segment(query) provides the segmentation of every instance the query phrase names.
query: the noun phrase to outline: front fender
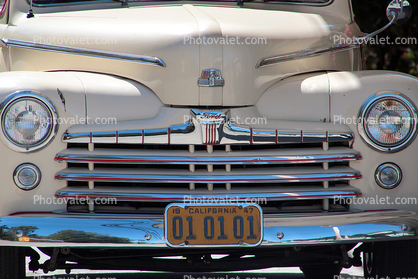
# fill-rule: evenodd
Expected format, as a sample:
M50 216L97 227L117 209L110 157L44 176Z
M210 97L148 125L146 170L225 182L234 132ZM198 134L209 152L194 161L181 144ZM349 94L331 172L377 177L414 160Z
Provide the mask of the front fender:
M276 83L265 91L256 105L260 115L269 119L278 119L308 121L312 123L312 128L320 121L348 126L353 131L355 139L351 147L361 153L364 160L350 162L350 166L362 173L364 179L352 181L349 184L360 189L363 195L351 207L365 210L388 209L418 209L418 193L417 188L418 174L416 170L416 166L418 151L418 140L416 140L405 149L394 153L388 153L380 152L368 146L360 136L357 125L360 109L365 101L370 97L381 92L396 92L405 96L417 107L418 103L418 79L402 73L385 71L341 71L337 72L318 72L290 77ZM375 181L375 171L378 166L387 162L391 162L397 164L403 172L403 179L400 185L394 189L388 190L379 187Z
M355 134L355 140L352 147L362 154L363 160L352 162L350 166L362 172L363 180L351 181L351 185L360 189L363 195L352 207L368 210L385 209L418 209L418 194L417 187L418 174L416 166L418 151L418 143L416 139L406 149L393 153L380 152L368 146L359 134L358 125L358 119L361 106L370 97L381 92L397 92L409 98L416 108L418 104L418 79L402 73L385 71L363 71L359 72L336 72L328 73L330 89L331 122L339 124L346 124ZM375 169L384 162L391 162L396 164L402 169L403 179L399 186L391 190L380 188L375 181Z
M62 141L62 135L71 125L79 124L109 124L105 122L110 119L114 125L119 121L129 119L151 118L157 113L162 104L153 92L140 84L117 77L100 74L76 72L5 72L0 74L0 103L15 92L24 91L38 92L49 100L56 109L58 116L58 129L56 137L44 148L30 153L15 151L9 148L4 137L0 142L0 174L1 180L0 215L5 215L18 211L37 211L62 209L64 205L60 204L53 204L52 199L57 189L66 185L62 181L54 181L54 174L65 167L65 164L54 161L55 155L67 147ZM42 171L42 179L38 187L30 191L24 191L16 187L13 181L13 173L16 167L23 163L33 163ZM51 199L42 201L36 199L40 197ZM96 123L97 119L102 122Z

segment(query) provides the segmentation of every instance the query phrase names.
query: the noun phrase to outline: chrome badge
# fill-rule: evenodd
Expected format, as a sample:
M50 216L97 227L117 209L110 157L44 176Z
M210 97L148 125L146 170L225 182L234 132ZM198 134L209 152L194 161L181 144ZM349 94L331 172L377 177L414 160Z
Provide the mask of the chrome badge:
M207 145L215 145L220 143L223 127L226 122L228 117L227 117L229 110L219 111L204 110L200 110L192 109L191 112L192 119L196 126L196 129L199 130L202 136L202 142Z
M200 80L199 78L198 81L198 85L202 87L215 87L224 86L224 80L221 75L221 71L220 70L212 69L206 69L202 71Z

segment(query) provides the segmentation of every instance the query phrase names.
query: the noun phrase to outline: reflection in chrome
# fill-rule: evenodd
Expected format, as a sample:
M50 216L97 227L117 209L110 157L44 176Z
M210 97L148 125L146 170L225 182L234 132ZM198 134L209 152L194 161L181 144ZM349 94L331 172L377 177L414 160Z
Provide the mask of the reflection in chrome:
M178 124L173 120L166 128L152 119L101 126L76 125L68 129L63 138L63 142L70 143L67 149L55 155L56 161L69 163L67 168L57 173L55 179L68 181L66 192L92 193L99 194L107 187L112 195L128 199L126 193L132 194L132 200L141 199L147 195L172 193L165 202L174 202L176 195L205 194L218 195L220 190L230 194L243 194L256 191L280 200L286 198L283 193L288 193L287 198L296 200L300 199L299 193L307 192L312 194L302 194L306 198L327 200L336 197L319 191L341 191L340 185L354 179L361 179L361 173L349 167L349 162L363 159L360 153L350 148L349 144L353 139L353 133L344 125L320 122L315 124L303 122L272 121L269 126L263 124L253 127L236 123L236 119L253 115L257 116L256 112L246 112L244 116L234 109L185 109L180 113L186 123ZM349 196L357 196L362 194L356 189L349 188ZM155 201L158 197L150 196L146 201ZM329 185L332 190L317 186ZM330 167L324 168L323 164L333 163ZM333 148L322 149L324 144ZM84 143L81 145L72 145L72 143ZM312 188L304 189L305 185ZM151 129L157 125L158 129Z
M401 183L403 175L401 170L399 166L393 163L384 163L380 165L379 166L375 172L375 180L378 185L384 189L392 189L396 187Z
M198 201L226 201L232 198L237 202L247 202L248 200L267 201L308 200L330 198L330 199L337 198L352 198L361 196L360 191L356 188L350 186L343 185L336 186L331 189L323 189L322 187L300 186L296 189L289 189L289 187L284 189L278 188L273 192L266 192L260 193L256 187L251 190L239 189L228 191L228 195L222 190L215 190L208 195L207 191L195 190L192 195L188 189L181 191L167 191L164 194L154 190L133 190L126 188L118 188L118 192L101 189L88 190L81 187L68 187L58 190L55 195L57 198L76 199L88 198L93 199L97 198L114 199L121 201L149 202L184 203L186 195L189 201L197 200Z
M263 129L254 129L249 126L234 123L229 117L230 111L226 110L211 111L209 110L198 110L192 109L190 113L190 120L185 123L161 129L151 130L146 130L136 129L130 130L99 132L66 132L63 137L63 141L67 143L103 143L126 144L169 144L192 145L199 145L204 144L209 145L262 144L288 144L311 143L350 141L354 138L352 132L326 131L305 131L299 130Z
M42 176L40 171L38 167L37 166L30 163L25 163L20 165L14 170L13 177L14 182L18 188L19 188L26 191L32 190L38 186L41 180Z
M285 62L314 57L321 55L328 54L345 51L359 48L361 44L337 44L335 45L327 46L310 49L310 48L291 53L263 59L258 62L255 67L257 69L263 67L269 66Z
M23 90L21 91L17 91L4 98L0 104L0 117L2 122L1 125L3 133L0 133L0 138L3 143L11 149L15 151L22 152L32 152L44 148L50 144L53 140L57 134L58 130L58 114L56 109L51 100L38 91L30 90ZM50 127L49 132L45 135L44 139L37 143L32 145L27 145L19 144L10 139L5 131L5 119L4 115L8 109L8 106L14 103L25 99L29 100L32 99L37 101L44 105L51 115L51 119L45 120L43 121L49 121Z
M45 3L47 4L33 3L34 8L35 7L54 7L74 5L85 5L95 3L93 4L100 3L114 3L112 4L119 3L111 0L96 0L92 1L90 0L85 0L83 1L71 1L59 3ZM326 6L332 3L335 0L321 1L304 2L292 1L281 1L271 0L267 1L261 0L253 1L255 2L263 2L261 3L268 2L274 4L278 4L304 6L318 6L316 7ZM220 6L223 5L227 6L231 5L229 2L219 2L216 4ZM134 0L132 1L128 1L131 2L140 2L140 0ZM28 3L30 3L30 0L27 0ZM41 2L43 1L38 1Z
M169 164L204 165L208 164L219 165L229 164L231 165L254 164L288 164L309 163L338 162L359 160L363 157L357 152L344 154L332 154L296 155L278 156L280 155L264 156L226 156L224 153L224 156L168 156L126 155L116 154L101 154L97 150L92 152L84 152L80 151L80 154L75 154L74 149L72 152L64 151L58 154L54 160L78 163L111 163L134 164Z
M198 80L198 85L201 87L219 87L224 86L224 80L221 75L221 71L216 69L206 69L202 71L201 76Z
M226 172L222 172L215 176L216 172L211 173L194 171L192 176L189 171L180 170L172 171L167 170L163 173L159 172L151 175L149 170L120 170L110 169L105 171L97 170L90 171L81 169L79 170L68 169L57 173L54 179L72 181L129 182L175 183L235 183L257 183L261 182L268 183L308 182L323 181L345 181L362 178L361 173L348 167L339 167L332 170L315 170L303 172L299 170L280 170L276 169L270 172L258 170L253 174L248 171L244 172L236 171Z
M358 116L360 120L357 124L358 131L361 137L368 146L382 152L392 153L400 151L409 146L413 142L417 135L417 124L418 114L416 106L409 98L398 92L381 92L371 96L363 103ZM394 144L385 144L373 139L368 130L368 124L373 122L371 121L380 121L380 119L369 118L370 109L378 102L382 101L384 100L392 100L401 103L407 110L410 115L409 119L400 118L401 123L410 122L409 129L409 133L405 137L405 138Z
M88 49L72 47L53 45L44 44L8 39L4 39L0 41L0 45L3 47L12 47L28 49L61 53L86 56L92 57L109 59L125 61L138 63L157 66L164 67L166 66L164 62L159 58L155 57L141 55L127 54L105 51Z
M171 249L164 243L164 232L163 215L146 216L142 215L130 215L126 217L119 215L91 214L70 214L66 213L58 214L28 214L0 217L3 232L0 236L0 244L27 247L36 245L38 247L65 247L77 246L90 247L116 247L151 248L158 247L164 249ZM303 215L289 217L289 215L272 215L264 214L264 235L261 246L270 247L274 246L324 244L337 244L392 240L399 237L415 237L418 229L416 218L418 211L393 211L389 212L370 212L338 214L325 213L307 216ZM20 241L14 230L17 226L23 231L31 231L30 235L24 235L26 241ZM280 231L285 235L282 239L278 239L276 234ZM335 228L339 230L340 238L335 235ZM85 235L81 234L82 230L89 233ZM147 235L152 235L151 239L147 240ZM59 237L64 234L65 240ZM311 234L305 232L316 232Z

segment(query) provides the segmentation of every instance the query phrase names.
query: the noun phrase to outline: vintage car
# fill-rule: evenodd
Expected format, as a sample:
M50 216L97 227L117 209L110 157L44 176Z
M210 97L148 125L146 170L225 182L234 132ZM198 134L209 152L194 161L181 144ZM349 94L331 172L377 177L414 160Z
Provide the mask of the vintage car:
M379 33L363 34L355 23L350 0L161 1L126 0L3 0L0 18L1 58L0 91L0 170L1 178L0 217L0 278L25 278L25 258L29 262L28 269L45 271L82 269L111 270L196 271L200 272L248 270L270 267L300 267L307 278L336 278L343 268L363 265L365 276L416 276L418 215L417 126L418 80L414 77L396 72L364 70L362 50L367 41ZM411 15L408 1L395 0L387 7L388 25L402 23ZM40 263L39 250L51 258Z

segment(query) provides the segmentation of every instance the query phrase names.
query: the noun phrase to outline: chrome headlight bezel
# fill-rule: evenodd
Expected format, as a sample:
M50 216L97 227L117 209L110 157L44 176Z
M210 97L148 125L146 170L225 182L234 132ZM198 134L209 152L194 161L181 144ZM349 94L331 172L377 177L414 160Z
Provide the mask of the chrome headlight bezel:
M400 185L401 182L403 177L402 171L400 167L396 164L388 162L389 163L384 163L378 166L378 167L375 172L375 180L378 185L382 188L388 190L393 189ZM383 172L386 169L391 169L395 174L396 180L392 183L388 184L383 181L381 176Z
M26 163L19 165L15 170L13 174L13 179L16 186L20 189L25 191L29 191L34 189L40 184L42 177L42 175L39 169L36 165L29 163ZM34 175L34 181L29 185L23 183L20 178L21 173L26 170L27 170L31 171Z
M364 142L370 147L378 151L388 153L392 153L397 152L402 150L411 144L415 138L417 133L417 110L415 106L411 100L402 94L397 92L381 92L370 97L364 102L360 110L358 125L357 123L359 133ZM401 140L393 144L386 144L378 141L369 133L368 124L368 117L371 110L376 104L386 100L390 100L395 101L403 105L408 111L410 115L410 128L406 136Z
M8 96L4 99L0 105L0 113L1 129L0 138L4 144L14 151L23 152L31 152L36 151L45 147L51 142L56 135L58 131L58 114L55 108L50 100L39 92L35 91L17 91ZM45 136L40 140L34 144L21 144L13 140L8 134L5 129L5 116L8 112L9 108L18 102L26 99L32 100L39 103L46 109L51 117L52 118L48 120L50 124L47 132Z

